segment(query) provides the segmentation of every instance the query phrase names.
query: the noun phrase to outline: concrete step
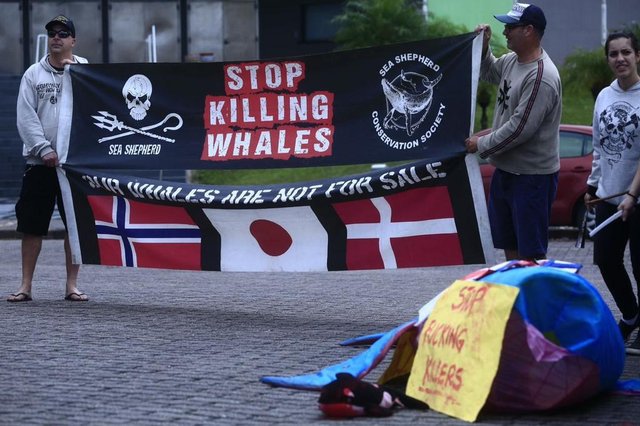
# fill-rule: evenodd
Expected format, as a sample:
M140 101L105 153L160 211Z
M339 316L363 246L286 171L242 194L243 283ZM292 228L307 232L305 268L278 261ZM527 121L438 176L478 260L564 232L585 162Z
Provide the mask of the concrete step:
M9 80L0 78L0 95L3 98L7 98L11 99L16 100L19 91L20 81L19 79L13 80Z
M16 152L21 155L21 151L22 141L17 133L4 132L0 129L0 152L5 152L9 153Z
M14 104L10 105L6 104L0 104L0 118L1 122L6 122L11 123L12 126L15 127L17 122L16 117L16 105Z
M0 95L0 115L4 118L10 117L15 121L16 114L17 98L8 98L10 97Z
M1 141L0 146L0 152L10 152L8 153L14 152L21 153L22 148L22 142L18 134L13 135L6 135L0 138Z
M18 152L6 150L2 150L0 153L0 164L5 168L20 170L22 167L23 162L24 162L22 158L21 151Z
M21 181L4 181L0 180L0 185L2 185L0 188L0 198L14 199L18 199L20 192L20 187Z

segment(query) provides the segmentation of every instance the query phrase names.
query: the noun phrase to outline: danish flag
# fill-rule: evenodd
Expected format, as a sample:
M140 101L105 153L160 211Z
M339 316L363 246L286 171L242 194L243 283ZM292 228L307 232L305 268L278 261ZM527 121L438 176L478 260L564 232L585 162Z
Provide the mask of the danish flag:
M346 261L348 269L385 269L462 264L463 256L448 189L443 187L419 188L381 197L339 203L332 205L347 228Z

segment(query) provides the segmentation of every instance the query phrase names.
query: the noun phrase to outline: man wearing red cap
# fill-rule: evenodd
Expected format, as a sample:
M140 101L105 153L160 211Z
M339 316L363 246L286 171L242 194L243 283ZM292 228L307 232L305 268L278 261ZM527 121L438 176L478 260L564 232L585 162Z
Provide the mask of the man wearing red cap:
M548 245L548 229L551 206L555 198L559 171L559 128L562 104L562 89L558 70L542 47L541 42L546 26L546 19L542 10L533 4L516 3L506 15L495 15L496 19L505 24L504 34L510 52L499 58L494 57L489 46L491 28L484 24L477 27L476 31L484 31L481 70L481 79L498 85L492 132L482 137L472 136L465 141L468 153L476 152L496 167L491 185L489 201L489 215L494 247L504 249L506 259L526 259L531 260L545 258Z
M22 77L17 103L17 127L23 143L23 155L26 161L20 197L16 205L17 230L22 233L22 282L17 292L9 296L8 302L23 302L32 300L31 291L33 278L37 261L42 245L43 236L47 235L50 222L56 202L64 222L64 212L56 170L59 161L56 149L59 110L58 106L62 93L62 79L65 65L73 63L87 63L86 59L73 54L76 33L73 21L60 14L45 25L48 36L48 55L29 67ZM72 301L87 301L88 297L77 289L77 280L79 265L72 264L68 235L64 242L67 273L65 299Z

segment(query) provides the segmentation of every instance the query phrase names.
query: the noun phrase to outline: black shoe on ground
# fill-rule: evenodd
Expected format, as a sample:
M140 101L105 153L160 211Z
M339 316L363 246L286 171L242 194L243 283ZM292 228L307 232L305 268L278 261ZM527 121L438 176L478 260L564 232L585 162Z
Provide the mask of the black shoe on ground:
M639 327L640 323L640 316L639 314L634 323L630 325L626 323L621 319L619 320L618 325L618 326L623 338L623 341L626 342L634 330Z
M640 355L640 333L638 333L635 339L630 345L626 347L626 353L632 355Z

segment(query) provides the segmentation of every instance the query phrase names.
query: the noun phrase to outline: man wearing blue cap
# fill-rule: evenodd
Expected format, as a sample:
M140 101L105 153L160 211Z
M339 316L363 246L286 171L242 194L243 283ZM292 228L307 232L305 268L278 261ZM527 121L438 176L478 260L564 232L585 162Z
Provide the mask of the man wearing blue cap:
M504 249L506 259L527 259L532 260L545 258L548 246L548 230L551 207L556 195L559 167L559 128L562 104L562 89L558 70L541 46L541 42L546 26L546 19L542 10L533 4L516 3L506 15L495 15L496 19L505 24L504 35L510 52L498 58L494 57L489 46L492 28L485 24L477 26L476 31L484 31L481 70L481 79L498 85L492 132L482 137L472 136L465 141L468 153L476 152L496 167L492 180L489 199L489 215L494 247Z

